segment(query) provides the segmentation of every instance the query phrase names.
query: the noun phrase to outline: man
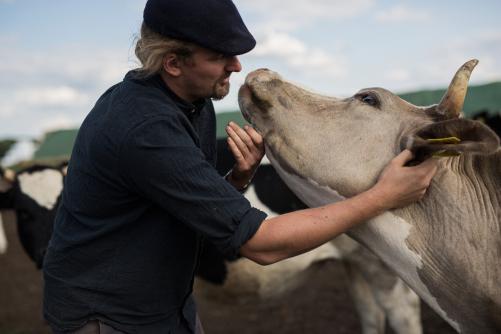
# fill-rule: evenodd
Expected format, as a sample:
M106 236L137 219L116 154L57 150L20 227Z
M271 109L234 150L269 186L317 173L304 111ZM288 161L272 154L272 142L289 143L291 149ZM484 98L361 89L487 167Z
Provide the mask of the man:
M215 171L215 114L210 98L220 99L228 93L230 74L242 70L237 56L251 50L256 45L231 0L148 0L144 12L144 24L135 51L143 66L127 74L122 82L108 89L100 98L81 126L73 151L62 199L44 266L44 315L56 333L185 333L202 332L191 293L201 240L211 242L229 257L243 256L262 264L269 264L311 250L352 227L391 208L405 205L422 197L437 168L431 160L416 167L403 167L412 155L406 150L391 162L373 188L348 200L320 208L304 210L268 219L265 214L253 208L239 192L248 184L264 153L262 138L254 129L230 124L227 129L229 146L238 161L225 180Z

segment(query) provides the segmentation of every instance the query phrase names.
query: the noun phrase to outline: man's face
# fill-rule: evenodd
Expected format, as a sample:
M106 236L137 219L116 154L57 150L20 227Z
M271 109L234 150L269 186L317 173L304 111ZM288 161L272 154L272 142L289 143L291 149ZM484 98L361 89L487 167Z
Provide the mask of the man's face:
M229 79L232 72L237 72L241 71L241 64L236 56L228 56L203 48L197 48L192 55L192 56L182 62L181 68L183 74L181 78L185 92L188 97L192 101L202 98L206 98L221 99L228 94L230 86Z

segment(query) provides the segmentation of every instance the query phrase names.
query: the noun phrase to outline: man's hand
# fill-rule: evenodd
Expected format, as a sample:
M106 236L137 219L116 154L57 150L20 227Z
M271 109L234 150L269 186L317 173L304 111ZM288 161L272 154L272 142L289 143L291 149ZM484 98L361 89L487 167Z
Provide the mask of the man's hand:
M437 169L437 159L431 158L416 166L410 167L404 165L414 157L410 150L404 150L388 164L381 174L377 183L372 189L379 198L384 208L388 209L406 206L422 198L425 194Z
M258 133L249 125L245 125L243 129L237 124L231 121L226 127L226 131L228 135L228 139L227 139L230 150L235 157L236 163L231 172L227 177L228 181L234 185L238 189L244 189L247 184L249 183L265 153L264 143L262 136Z

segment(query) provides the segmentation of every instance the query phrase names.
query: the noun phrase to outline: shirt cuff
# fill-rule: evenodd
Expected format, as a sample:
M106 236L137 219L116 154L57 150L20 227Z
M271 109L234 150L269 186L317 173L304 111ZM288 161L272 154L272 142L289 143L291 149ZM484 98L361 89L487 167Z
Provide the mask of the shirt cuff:
M231 260L237 259L239 256L240 249L248 240L252 238L259 228L264 220L267 218L267 214L255 208L250 208L242 217L239 222L238 226L233 235L231 242L231 249L225 252L228 259Z

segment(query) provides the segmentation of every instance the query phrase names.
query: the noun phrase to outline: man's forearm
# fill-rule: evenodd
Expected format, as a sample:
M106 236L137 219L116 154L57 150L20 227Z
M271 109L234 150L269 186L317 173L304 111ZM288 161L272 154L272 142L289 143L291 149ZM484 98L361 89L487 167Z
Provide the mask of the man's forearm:
M257 232L241 249L241 254L261 264L270 264L308 251L325 243L358 224L376 216L388 209L385 205L376 191L372 189L343 201L317 208L306 209L285 214L265 220Z
M302 210L265 220L255 234L246 244L241 247L241 254L256 262L263 264L269 264L303 253L321 245L358 224L374 217L391 208L402 207L421 199L425 194L430 183L437 170L437 162L431 159L411 168L404 165L414 157L409 150L404 150L387 165L381 174L375 186L365 192L346 200L318 208Z

